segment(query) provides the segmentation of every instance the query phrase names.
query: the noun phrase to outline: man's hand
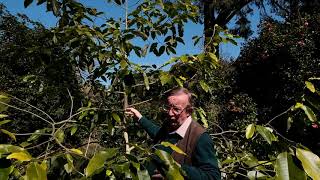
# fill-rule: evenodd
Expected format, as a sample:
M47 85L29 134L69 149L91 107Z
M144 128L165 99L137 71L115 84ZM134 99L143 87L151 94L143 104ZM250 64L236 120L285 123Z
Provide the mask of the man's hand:
M140 112L134 108L126 108L125 113L126 114L131 116L135 116L136 119L137 117L138 121L142 116Z

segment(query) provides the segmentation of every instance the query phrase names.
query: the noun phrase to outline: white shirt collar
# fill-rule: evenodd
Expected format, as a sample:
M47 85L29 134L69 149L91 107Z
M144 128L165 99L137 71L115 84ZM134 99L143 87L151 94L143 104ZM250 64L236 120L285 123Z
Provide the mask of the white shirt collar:
M183 123L178 129L168 134L171 134L178 133L176 134L180 135L183 139L185 135L187 130L190 125L192 121L191 114Z

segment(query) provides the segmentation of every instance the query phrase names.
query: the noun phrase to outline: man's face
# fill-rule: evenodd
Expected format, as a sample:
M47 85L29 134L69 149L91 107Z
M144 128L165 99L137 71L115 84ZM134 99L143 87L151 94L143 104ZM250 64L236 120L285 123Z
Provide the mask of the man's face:
M187 118L189 115L186 109L189 103L188 96L187 94L179 94L177 95L169 96L167 100L167 114L169 118L169 125L171 126L170 129L175 130L180 127Z

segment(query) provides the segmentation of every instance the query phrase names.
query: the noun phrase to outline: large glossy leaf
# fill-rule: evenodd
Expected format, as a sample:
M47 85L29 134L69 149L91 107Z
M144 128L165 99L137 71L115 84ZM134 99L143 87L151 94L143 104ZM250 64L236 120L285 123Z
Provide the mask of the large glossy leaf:
M16 141L16 138L14 134L4 129L0 129L0 131L5 134L6 134L15 141Z
M40 134L47 132L48 128L43 128L45 129L39 129L34 132L35 133L31 135L27 140L27 141L31 141L36 140L42 135Z
M58 130L55 134L55 136L58 142L62 143L64 140L65 135L63 131L64 130Z
M13 153L6 157L8 159L16 159L20 161L29 161L33 158L32 157L27 151L20 151L22 152L17 152Z
M13 172L14 168L15 167L11 166L7 168L0 168L0 180L8 180L9 179L9 175Z
M82 151L78 149L73 148L69 150L76 154L81 155L84 153Z
M268 129L265 127L258 125L256 127L257 132L270 144L273 142L271 141L277 141L277 137Z
M36 162L32 162L28 164L25 177L25 180L47 180L47 168L45 163L40 164Z
M184 180L184 178L181 174L178 168L176 167L170 167L168 171L166 173L166 178L169 180Z
M0 121L0 126L7 123L11 122L11 120L2 120L4 121Z
M308 89L312 92L314 93L316 90L314 86L311 82L307 81L305 81L305 84Z
M255 129L255 125L253 124L251 124L247 126L246 131L246 138L248 139L252 138L253 134L254 136Z
M176 152L180 154L187 155L187 154L180 149L180 148L173 144L169 142L161 142L161 146L162 145L166 147L169 147Z
M64 167L67 173L71 173L73 170L74 169L73 160L72 156L70 154L66 154L67 163L64 165Z
M88 165L87 166L85 170L85 174L87 178L88 177L94 174L96 170L97 170L103 167L106 160L107 160L113 157L117 154L118 149L116 148L112 148L101 151L100 151L93 156L90 160Z
M320 180L320 158L316 155L310 151L309 150L305 150L300 148L297 148L296 151L296 155L297 157L301 162L305 172L312 178L315 180Z
M276 180L306 180L307 178L306 174L300 169L295 165L292 159L292 156L286 152L285 152L278 154L275 166L276 176Z
M170 154L162 150L156 150L155 153L163 162L167 167L165 168L169 169L166 171L166 178L170 180L182 180L184 179L180 172L179 167Z
M310 121L314 122L318 121L317 120L315 113L311 110L313 109L311 109L307 106L301 103L296 103L295 107L293 108L298 109L299 109L299 108L303 110L307 116Z
M16 152L24 151L24 149L18 146L16 146L8 144L0 144L0 155L3 154L11 153Z

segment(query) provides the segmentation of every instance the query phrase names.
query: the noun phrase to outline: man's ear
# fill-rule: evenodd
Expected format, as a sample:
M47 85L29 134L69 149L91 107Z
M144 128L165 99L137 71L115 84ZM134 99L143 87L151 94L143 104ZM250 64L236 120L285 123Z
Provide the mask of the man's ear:
M191 115L194 109L193 106L189 105L186 107L187 114L188 113Z

